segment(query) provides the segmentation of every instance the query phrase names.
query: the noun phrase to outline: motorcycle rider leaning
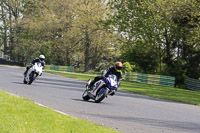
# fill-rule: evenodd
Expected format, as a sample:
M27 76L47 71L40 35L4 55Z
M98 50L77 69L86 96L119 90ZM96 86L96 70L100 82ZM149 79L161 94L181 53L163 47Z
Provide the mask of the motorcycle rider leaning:
M43 55L38 55L40 56L36 58L29 64L31 65L27 67L25 73L24 71L24 75L25 77L28 71L36 62L40 62L42 65L44 70L45 64L45 60L44 62L45 56ZM40 76L41 76L41 75L40 74Z
M96 76L92 82L88 85L88 88L91 88L94 84L96 82L99 80L104 78L111 74L113 74L117 76L117 81L118 87L119 87L123 76L121 71L122 67L122 63L120 62L116 62L114 66L109 67L105 70L103 71L102 76ZM113 93L110 94L113 95L115 94L115 92L114 90Z

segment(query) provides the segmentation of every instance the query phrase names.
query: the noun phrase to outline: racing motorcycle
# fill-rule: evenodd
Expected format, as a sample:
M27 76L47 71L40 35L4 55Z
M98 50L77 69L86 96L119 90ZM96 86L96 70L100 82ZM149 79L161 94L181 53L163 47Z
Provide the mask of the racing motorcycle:
M88 101L90 99L92 99L97 103L101 102L103 99L109 95L114 95L114 94L118 87L117 80L117 76L115 75L107 75L109 76L105 78L100 80L95 83L94 84L94 85L89 88L88 87L89 83L90 85L91 79L89 79L86 85L86 89L83 94L82 96L83 100Z
M36 62L28 71L24 78L24 82L23 80L24 84L31 84L37 77L42 75L43 69L43 67L41 63L40 62Z

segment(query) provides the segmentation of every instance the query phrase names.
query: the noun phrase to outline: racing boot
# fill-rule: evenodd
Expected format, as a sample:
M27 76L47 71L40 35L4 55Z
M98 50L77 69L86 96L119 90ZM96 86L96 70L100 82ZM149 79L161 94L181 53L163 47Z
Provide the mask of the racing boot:
M24 72L24 76L25 78L30 67L26 67L26 71Z
M115 95L115 90L113 90L108 94L112 96Z
M91 81L88 85L88 89L91 89L92 85L93 86L95 82L95 80Z
M86 87L87 91L89 88L89 84L91 83L91 79L90 78L87 82Z
M26 77L27 73L27 70L23 73L24 77Z

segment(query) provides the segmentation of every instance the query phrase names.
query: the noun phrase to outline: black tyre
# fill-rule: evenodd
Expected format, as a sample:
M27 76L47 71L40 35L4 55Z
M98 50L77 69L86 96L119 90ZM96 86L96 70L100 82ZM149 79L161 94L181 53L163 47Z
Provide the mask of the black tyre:
M88 96L88 94L87 90L85 90L82 96L83 100L87 101L91 98Z
M96 98L95 96L95 101L96 103L100 103L106 96L108 92L108 89L104 88L101 88L97 93ZM103 91L102 93L102 89L104 89Z
M33 82L34 78L34 72L32 72L29 76L29 84L28 82L29 85Z

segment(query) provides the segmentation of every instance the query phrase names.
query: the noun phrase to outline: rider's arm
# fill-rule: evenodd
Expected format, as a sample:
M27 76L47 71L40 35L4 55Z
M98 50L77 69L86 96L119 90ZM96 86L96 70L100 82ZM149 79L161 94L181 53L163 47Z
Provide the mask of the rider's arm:
M107 68L105 71L104 69L103 76L103 77L107 77L109 74L111 70L111 67Z
M121 83L121 80L120 80L117 82L118 86L119 87Z
M36 61L37 63L37 59L35 59L29 64L34 65L35 63Z
M107 70L103 70L102 73L102 75L104 78L107 72Z
M120 73L120 77L118 79L118 88L120 86L122 78L123 76L121 71Z
M45 67L45 62L43 60L42 64L44 70Z

